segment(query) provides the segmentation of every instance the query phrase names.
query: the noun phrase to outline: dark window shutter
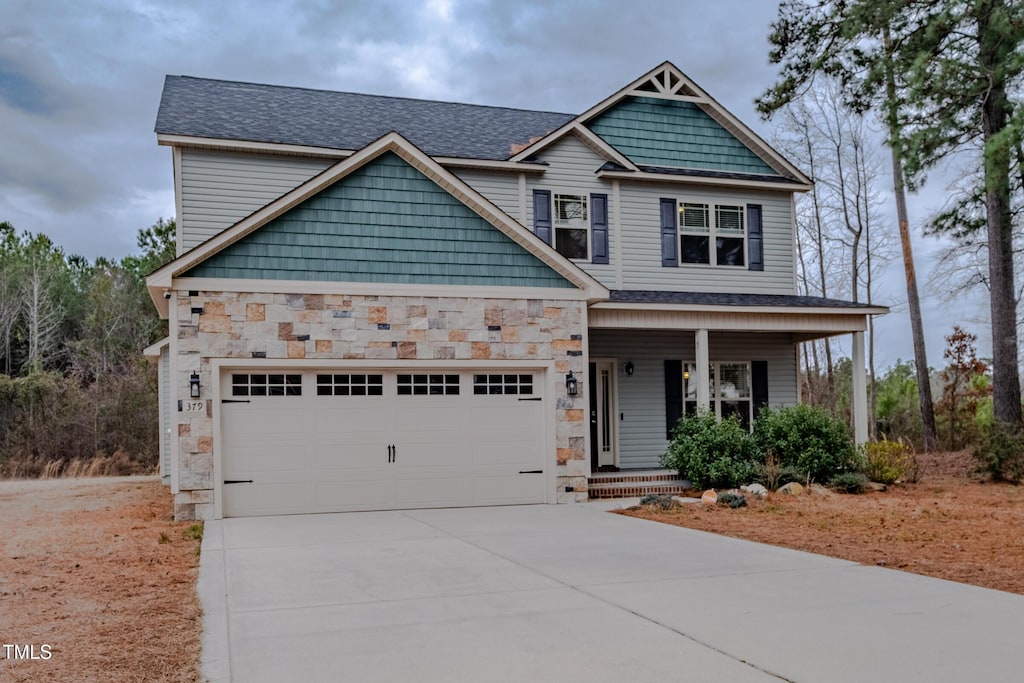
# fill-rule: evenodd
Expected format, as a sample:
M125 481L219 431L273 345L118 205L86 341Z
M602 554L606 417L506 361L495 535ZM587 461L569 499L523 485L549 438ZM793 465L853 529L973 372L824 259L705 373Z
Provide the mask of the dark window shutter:
M682 360L664 360L665 374L665 394L667 438L671 439L674 430L683 413Z
M533 190L534 233L541 239L548 244L552 244L552 219L551 192L548 190Z
M768 374L767 361L752 361L751 365L752 367L752 396L755 420L761 409L767 407L769 403L768 382Z
M666 267L678 267L678 252L679 240L677 222L678 222L677 203L675 199L660 198L662 266Z
M762 205L747 204L747 223L749 258L749 270L756 271L764 271L762 214Z
M608 233L608 199L606 194L590 194L592 253L592 262L596 264L609 264Z

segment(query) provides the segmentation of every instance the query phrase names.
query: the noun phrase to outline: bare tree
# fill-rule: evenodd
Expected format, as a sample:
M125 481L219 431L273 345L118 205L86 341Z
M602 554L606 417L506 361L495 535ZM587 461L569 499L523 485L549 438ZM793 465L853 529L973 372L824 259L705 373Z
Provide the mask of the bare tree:
M808 172L814 183L813 189L797 201L798 282L803 293L821 296L844 296L856 301L875 302L874 279L891 259L891 240L886 234L871 232L878 223L880 162L873 150L873 136L864 119L845 108L832 88L821 85L784 109L776 135L776 144ZM825 390L829 407L836 409L831 344L824 341L825 366L829 377ZM808 377L819 377L817 343L810 343L810 353L805 344L804 357ZM874 325L869 328L869 402L874 406Z
M31 372L41 371L60 350L62 343L60 332L64 316L60 305L54 301L47 287L45 268L33 262L29 267L21 296L23 304L24 318L28 343L26 366Z

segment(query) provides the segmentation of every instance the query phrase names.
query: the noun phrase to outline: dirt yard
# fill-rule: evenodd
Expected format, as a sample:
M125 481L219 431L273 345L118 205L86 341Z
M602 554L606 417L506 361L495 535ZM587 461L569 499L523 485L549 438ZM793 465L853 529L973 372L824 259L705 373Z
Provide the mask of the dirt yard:
M965 452L921 456L924 474L919 483L893 486L886 491L854 495L820 495L786 496L774 493L762 502L748 495L749 507L734 509L720 506L688 505L665 512L648 507L622 513L634 516L740 538L996 589L1024 594L1024 486L984 482L972 474L973 463Z
M88 682L141 681L199 682L201 614L194 588L198 570L199 525L172 522L170 495L155 476L81 479L0 480L3 533L0 549L0 680L7 682L64 681ZM20 658L13 647L22 648Z

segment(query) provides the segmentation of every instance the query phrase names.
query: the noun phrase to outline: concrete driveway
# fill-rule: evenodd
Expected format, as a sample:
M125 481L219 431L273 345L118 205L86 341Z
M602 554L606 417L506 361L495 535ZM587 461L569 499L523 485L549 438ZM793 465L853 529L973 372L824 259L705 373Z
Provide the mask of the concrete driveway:
M595 504L360 513L235 519L207 523L202 552L199 588L204 610L204 673L213 681L266 682L299 681L645 681L814 682L1019 680L1024 670L1019 654L1024 630L1024 597L612 515Z

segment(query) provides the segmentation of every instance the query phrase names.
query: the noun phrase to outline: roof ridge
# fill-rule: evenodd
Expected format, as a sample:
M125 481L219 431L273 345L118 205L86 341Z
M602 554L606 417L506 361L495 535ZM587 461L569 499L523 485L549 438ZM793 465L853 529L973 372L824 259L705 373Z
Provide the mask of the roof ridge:
M479 104L449 100L437 100L389 95L385 95L299 86L290 86L275 84L214 78L200 77L182 74L166 74L165 78L182 79L219 83L253 86L264 88L333 94L413 102L454 105L464 107L473 107L485 109L510 111L576 117L574 113L494 105Z

